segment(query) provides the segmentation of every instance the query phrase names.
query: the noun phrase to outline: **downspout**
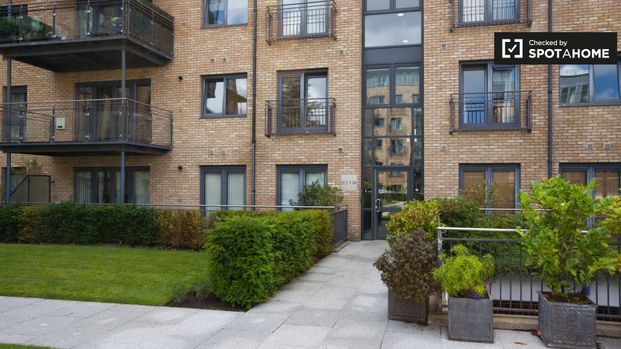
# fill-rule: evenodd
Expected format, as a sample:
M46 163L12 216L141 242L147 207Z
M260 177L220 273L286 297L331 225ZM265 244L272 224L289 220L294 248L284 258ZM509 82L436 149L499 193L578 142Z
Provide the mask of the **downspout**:
M257 105L256 101L257 95L257 35L257 23L258 17L257 0L253 0L253 32L252 75L252 141L251 150L252 154L251 163L251 196L250 201L253 208L256 203L256 142L257 110L256 112Z
M547 124L548 128L547 137L547 165L548 173L547 175L549 178L553 176L553 99L552 101L553 95L552 85L553 77L553 67L550 63L548 66L548 80L547 84L548 104L547 108L548 120ZM548 32L553 32L553 0L548 0Z

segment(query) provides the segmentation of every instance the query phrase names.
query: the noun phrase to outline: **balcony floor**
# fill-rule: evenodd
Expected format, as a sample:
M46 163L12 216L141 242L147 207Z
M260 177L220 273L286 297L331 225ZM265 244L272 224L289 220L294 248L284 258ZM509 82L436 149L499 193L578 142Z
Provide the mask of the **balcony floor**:
M170 151L173 147L130 142L66 142L44 143L31 142L27 143L4 143L0 144L0 151L21 154L56 156L77 156L116 155L123 151L128 155L162 155Z
M173 58L136 40L122 36L114 37L102 37L67 40L56 40L23 42L0 45L0 53L6 58L12 58L18 61L55 72L72 72L116 69L121 69L121 50L125 49L127 53L127 68L134 68L156 66L163 66Z

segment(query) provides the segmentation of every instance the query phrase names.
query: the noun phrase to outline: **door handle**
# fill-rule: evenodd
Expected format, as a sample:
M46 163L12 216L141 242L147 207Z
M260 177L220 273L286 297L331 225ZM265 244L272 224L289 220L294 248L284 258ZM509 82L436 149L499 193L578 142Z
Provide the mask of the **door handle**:
M379 199L376 199L376 211L379 212L380 212L381 208L381 199L377 198Z

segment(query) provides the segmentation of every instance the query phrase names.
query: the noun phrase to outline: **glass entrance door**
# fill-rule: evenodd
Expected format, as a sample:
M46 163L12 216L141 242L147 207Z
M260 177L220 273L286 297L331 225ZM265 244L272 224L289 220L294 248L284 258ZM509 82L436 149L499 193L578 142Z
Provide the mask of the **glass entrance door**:
M411 180L410 172L407 167L392 167L388 168L375 168L373 188L373 212L372 217L373 239L378 240L386 239L386 225L389 221L391 216L400 211L407 202L412 199Z

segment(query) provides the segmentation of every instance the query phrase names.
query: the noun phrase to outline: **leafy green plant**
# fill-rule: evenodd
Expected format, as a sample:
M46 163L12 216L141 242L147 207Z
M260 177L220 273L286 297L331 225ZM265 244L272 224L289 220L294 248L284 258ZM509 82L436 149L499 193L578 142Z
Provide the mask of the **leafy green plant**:
M470 254L467 248L461 245L456 245L451 249L452 255L443 254L441 258L442 262L441 266L433 271L433 277L448 294L452 297L470 298L473 297L484 297L487 295L486 284L487 280L494 275L495 266L491 255L486 255L481 258L477 256Z
M480 205L474 201L462 195L460 195L455 198L438 198L431 200L438 204L438 208L440 221L443 226L454 227L480 227L485 218L485 213L480 210Z
M418 230L413 233L396 237L393 241L389 249L382 254L373 265L381 272L381 278L384 283L399 296L404 299L422 301L426 300L433 291L437 289L437 284L434 280L431 273L437 265L437 255L436 244L427 237L426 233L422 230Z
M387 238L390 244L396 238L400 236L411 234L422 229L430 239L435 236L439 223L439 206L437 201L410 201L404 205L401 211L392 215L388 224L386 225L388 233Z
M338 207L342 204L343 196L341 189L333 186L324 186L316 182L305 186L304 185L304 190L298 194L298 202L290 201L291 206L329 206Z
M595 180L586 186L571 183L558 176L531 184L531 193L521 193L520 200L524 218L529 227L527 231L521 231L522 240L527 252L526 263L551 291L553 297L561 301L578 301L572 293L575 285L582 287L583 294L601 271L612 274L621 269L621 255L610 246L611 237L609 229L604 225L593 228L588 227L589 220L609 211L614 202L607 199L595 199L592 195L596 185Z

